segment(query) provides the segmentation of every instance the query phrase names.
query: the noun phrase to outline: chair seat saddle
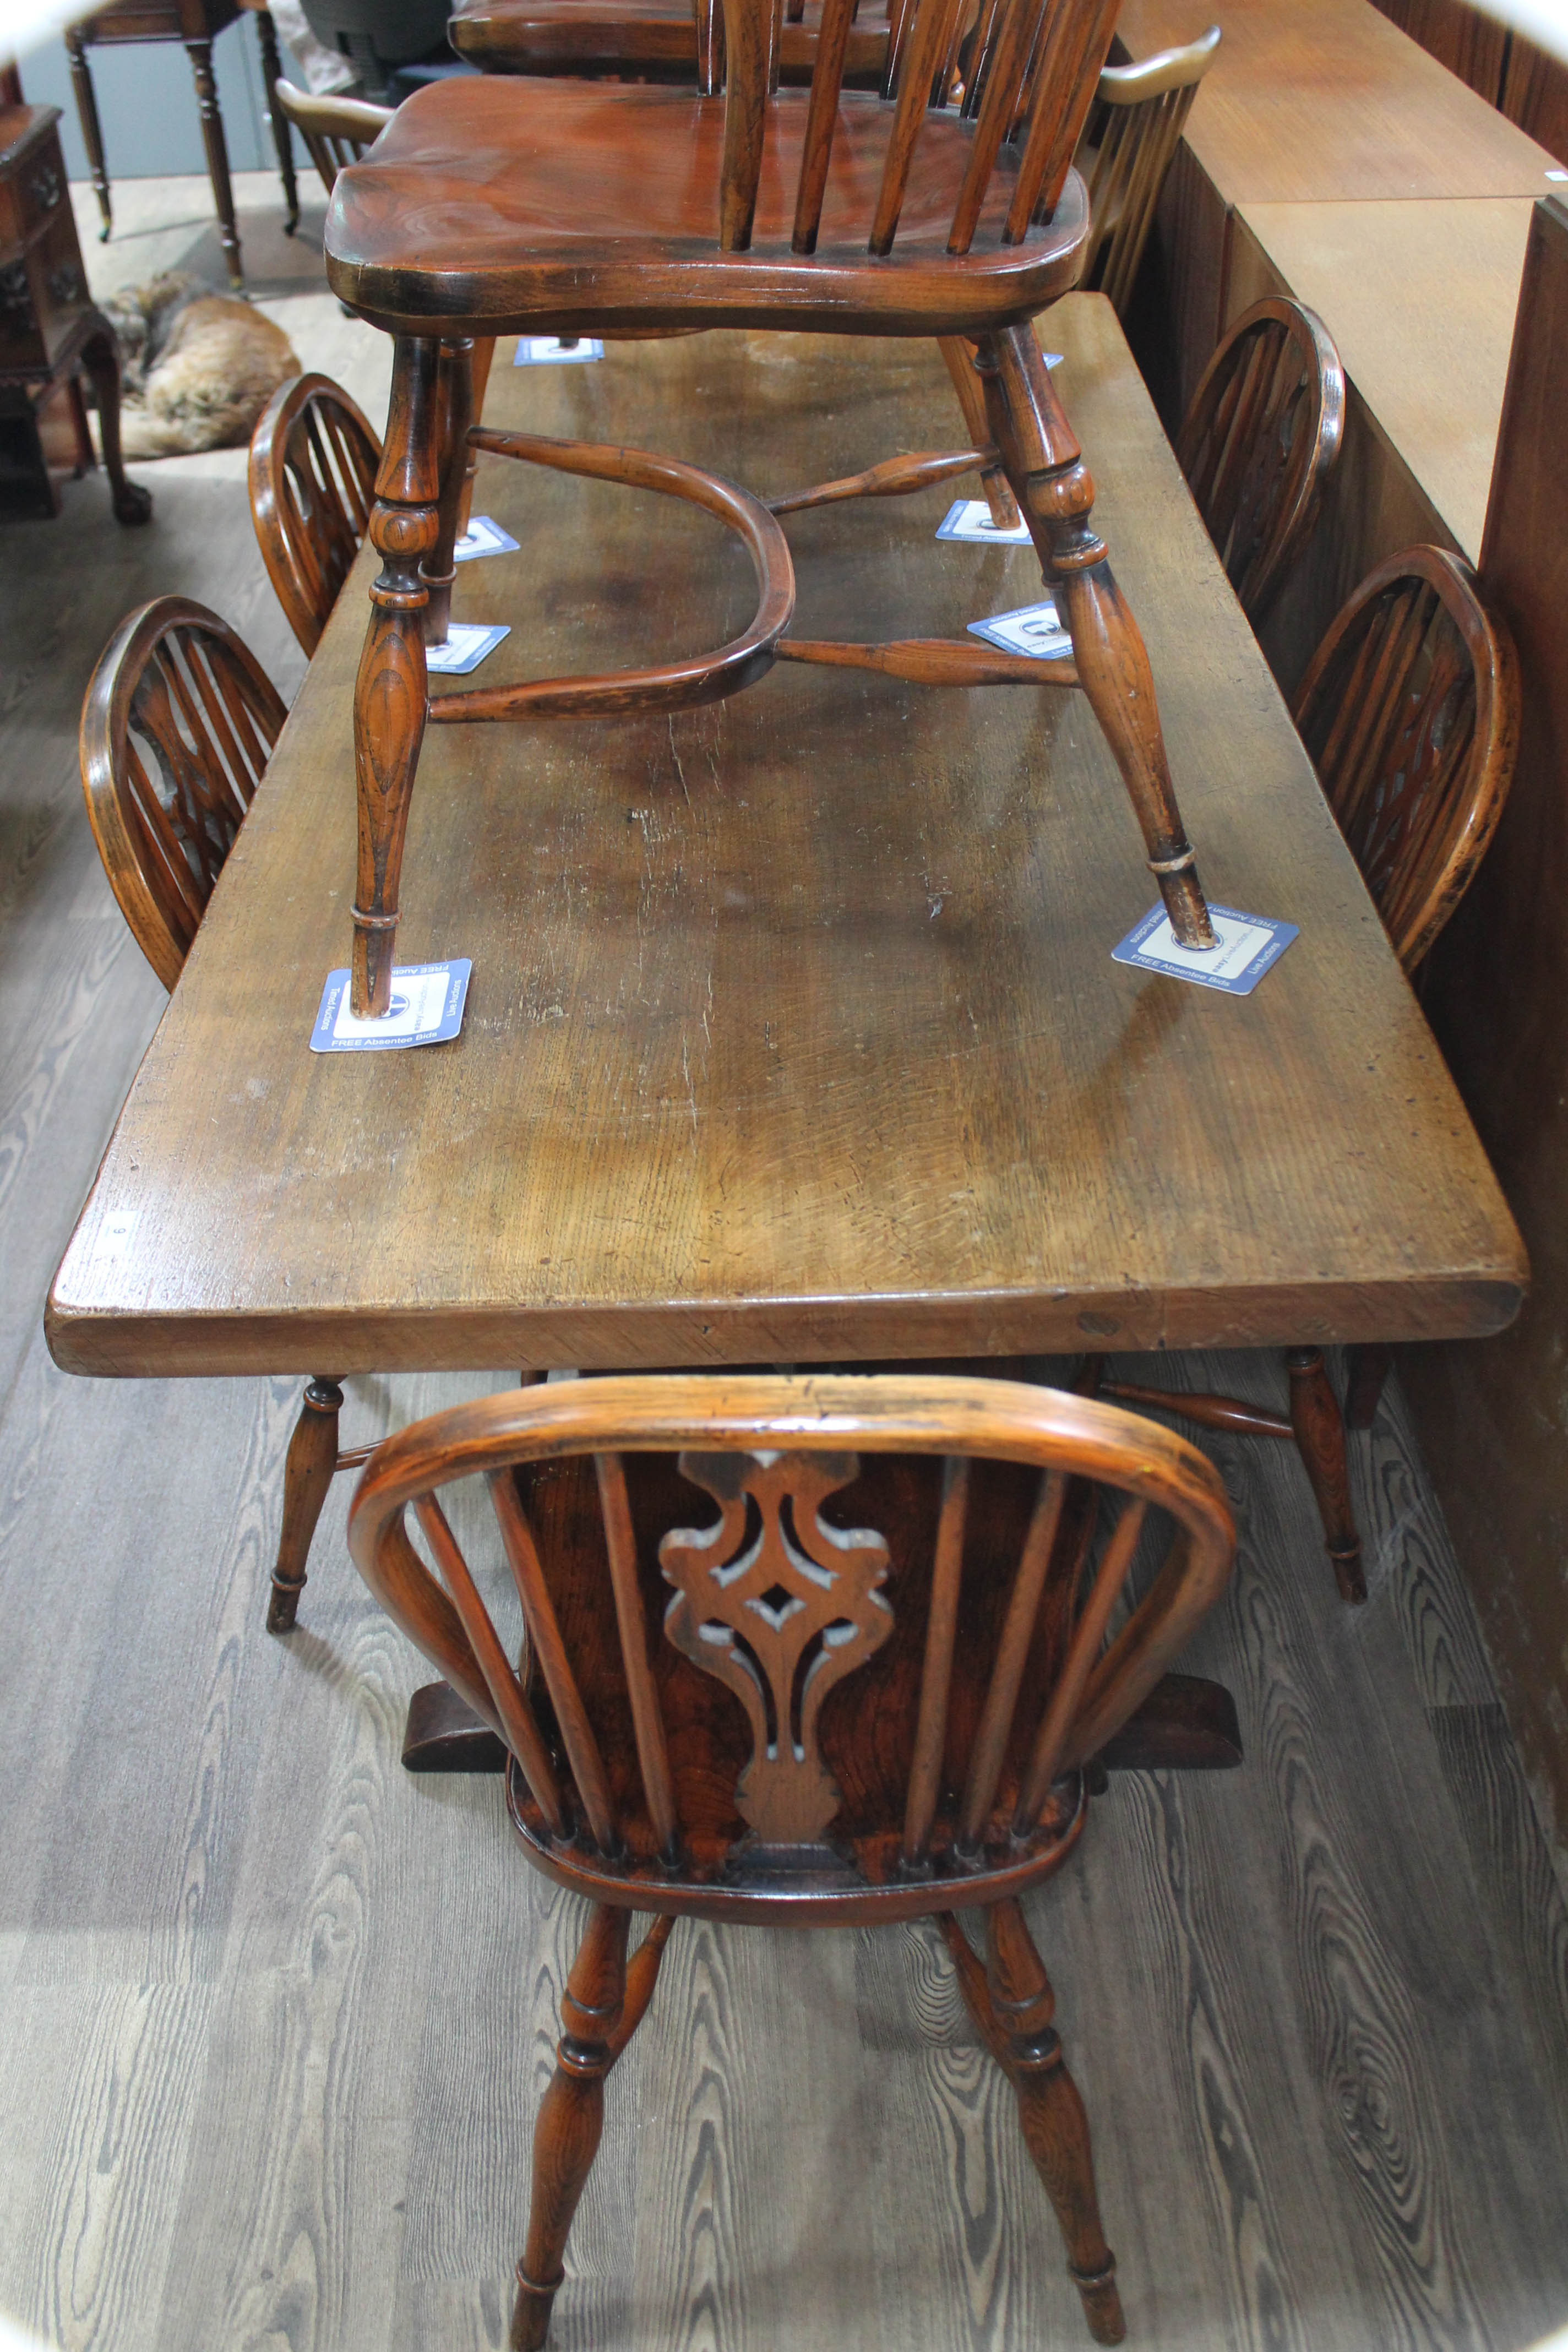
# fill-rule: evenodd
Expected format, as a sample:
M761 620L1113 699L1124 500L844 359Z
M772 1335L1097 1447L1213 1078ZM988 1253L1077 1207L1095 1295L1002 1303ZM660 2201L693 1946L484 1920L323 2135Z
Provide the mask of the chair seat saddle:
M866 236L892 131L893 110L871 94L841 92L816 252L791 251L795 198L805 142L809 92L782 90L771 101L771 127L749 249L721 251L713 235L724 145L725 100L657 86L609 89L502 78L436 84L408 100L366 158L339 174L326 231L327 274L336 294L394 331L473 335L636 327L679 310L689 322L827 331L980 334L1032 317L1074 285L1089 226L1082 180L1070 171L1052 219L1011 246L1001 239L1018 166L1014 150L1003 148L968 254L949 253L948 238L976 126L952 112L930 115L892 252L873 257Z

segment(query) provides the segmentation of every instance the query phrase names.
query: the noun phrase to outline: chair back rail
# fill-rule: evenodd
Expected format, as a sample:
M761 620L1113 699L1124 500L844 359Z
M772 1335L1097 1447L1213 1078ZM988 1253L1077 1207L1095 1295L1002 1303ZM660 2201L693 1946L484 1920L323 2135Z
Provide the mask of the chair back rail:
M1331 625L1299 689L1293 716L1405 971L1416 969L1462 898L1496 827L1511 781L1519 732L1520 687L1517 657L1506 626L1482 602L1474 572L1463 558L1434 547L1415 547L1388 558L1362 583Z
M114 895L138 943L166 988L174 989L221 869L286 719L285 706L241 638L216 614L184 597L163 597L137 609L123 621L99 660L84 697L79 736L81 774L89 821Z
M1108 67L1101 72L1085 138L1087 152L1079 158L1089 189L1091 222L1089 255L1079 285L1103 292L1122 316L1131 297L1165 179L1199 85L1214 58L1221 39L1219 26L1212 26L1193 43L1163 51L1136 65Z
M272 100L287 121L298 131L330 196L339 171L359 159L368 151L396 110L334 95L315 96L285 80L279 79L273 83Z
M974 124L972 146L952 220L947 249L957 256L970 251L1005 144L1014 165L1002 241L1020 244L1037 217L1047 217L1058 202L1110 42L1119 0L986 0L963 42L964 0L904 0L893 12L883 96L892 101L892 120L867 242L871 254L890 253L923 128L933 108L955 108ZM778 88L781 0L722 0L721 18L711 0L699 0L697 15L700 83L724 89L725 120L718 230L721 250L740 252L750 247L770 126L770 100ZM792 245L802 257L815 252L836 131L855 0L824 0L796 186Z
M1218 1475L1184 1440L1099 1401L1009 1382L917 1375L775 1378L638 1374L540 1385L437 1414L383 1444L364 1469L351 1513L350 1545L362 1574L397 1622L500 1736L513 1757L512 1811L534 1859L566 1884L643 1908L741 1907L788 1892L822 1908L930 1909L932 1879L962 1878L976 1901L1008 1874L1053 1868L1082 1824L1078 1769L1134 1711L1225 1582L1235 1536ZM440 1498L468 1479L483 1479L521 1609L521 1640L498 1632ZM1140 1591L1132 1572L1151 1510L1173 1522L1163 1560ZM709 1525L683 1526L697 1490L710 1497ZM406 1520L410 1504L430 1556L419 1556ZM875 1507L892 1531L853 1523Z
M1303 306L1284 298L1266 298L1240 316L1226 333L1201 378L1177 441L1177 458L1243 608L1256 624L1279 590L1317 510L1323 482L1338 457L1343 428L1346 382L1337 351L1321 320Z
M253 524L271 583L303 652L312 656L365 533L381 457L380 439L353 400L324 374L306 374L280 385L258 420L249 449L248 481Z

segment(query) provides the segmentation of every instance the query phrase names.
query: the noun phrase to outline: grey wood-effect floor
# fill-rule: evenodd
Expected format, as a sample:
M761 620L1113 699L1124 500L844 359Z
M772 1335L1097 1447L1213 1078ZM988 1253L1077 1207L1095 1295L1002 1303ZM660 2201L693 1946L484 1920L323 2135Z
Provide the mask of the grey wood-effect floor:
M408 1780L396 1762L404 1706L422 1670L358 1585L342 1544L347 1481L326 1510L298 1633L268 1641L261 1624L295 1383L89 1383L55 1373L38 1328L45 1288L162 1001L104 886L79 801L74 729L83 683L116 618L142 596L180 588L240 626L287 694L303 667L267 588L247 518L241 455L140 467L159 502L148 531L116 530L99 479L72 487L61 521L7 530L0 592L0 2327L79 2352L460 2352L500 2346L525 2208L529 2136L580 1913L529 1873L506 1832L495 1781ZM1355 1463L1372 1599L1356 1613L1337 1603L1302 1476L1285 1447L1215 1444L1241 1511L1238 1573L1189 1661L1235 1690L1248 1761L1229 1777L1118 1779L1071 1867L1030 1905L1090 2121L1133 2343L1151 2352L1515 2352L1568 2321L1568 1921L1459 1577L1394 1393ZM605 2143L578 2221L555 2329L561 2352L998 2352L1087 2341L1003 2084L969 2030L929 1928L788 1937L681 1925L651 2014L610 2084ZM373 391L383 356L321 291L315 264L255 216L241 223L256 281L275 264L300 356ZM94 269L138 277L205 241L204 189L138 187L141 247L89 248ZM351 1384L348 1433L376 1433L497 1375ZM1238 1357L1163 1373L1278 1395L1278 1366Z

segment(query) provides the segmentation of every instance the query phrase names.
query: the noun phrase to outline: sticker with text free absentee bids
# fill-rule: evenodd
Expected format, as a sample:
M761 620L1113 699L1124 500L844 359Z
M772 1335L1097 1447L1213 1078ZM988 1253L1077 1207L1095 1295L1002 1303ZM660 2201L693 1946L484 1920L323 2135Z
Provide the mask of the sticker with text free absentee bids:
M1139 922L1110 952L1116 961L1228 993L1247 995L1300 934L1297 926L1214 904L1208 908L1219 945L1213 950L1187 949L1176 941L1163 903Z
M384 1016L358 1020L350 1010L350 972L344 968L328 974L310 1041L312 1053L381 1051L438 1044L456 1038L461 1028L472 961L467 958L419 965L393 967L390 1012Z
M558 337L524 337L519 338L513 364L517 366L581 363L603 359L605 347L602 340L584 338L564 346Z
M456 542L453 552L455 561L460 562L485 556L518 551L520 544L489 516L476 516L471 518L467 533Z

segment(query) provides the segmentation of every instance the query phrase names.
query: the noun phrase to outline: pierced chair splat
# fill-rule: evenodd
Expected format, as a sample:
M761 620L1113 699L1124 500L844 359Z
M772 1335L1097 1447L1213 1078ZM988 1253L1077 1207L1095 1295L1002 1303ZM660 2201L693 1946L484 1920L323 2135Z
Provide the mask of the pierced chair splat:
M1082 184L1070 164L1110 38L1116 0L1002 0L983 14L960 66L961 0L909 0L895 23L884 95L846 89L842 72L855 0L826 0L809 91L778 88L779 13L764 0L726 0L722 41L706 45L710 86L723 55L724 92L486 78L429 88L406 102L364 161L339 174L325 237L331 284L359 314L395 336L394 391L370 535L382 558L354 708L362 846L353 961L355 1011L380 1013L388 1005L406 817L426 720L615 709L671 709L731 694L784 658L856 665L946 684L1035 683L1083 688L1116 759L1177 937L1205 949L1214 934L1172 784L1144 646L1090 521L1094 489L1029 322L1076 282L1089 227ZM1072 663L1004 670L974 644L942 643L923 671L908 647L792 645L787 548L772 540L744 661L716 656L639 674L428 697L425 644L445 641L465 450L474 444L466 344L501 334L618 335L717 326L931 338L975 347L965 412L984 429L967 462L1005 483L1025 518L1073 641ZM642 453L485 435L480 447L697 498L760 550L766 534L749 494ZM913 488L954 469L942 454L923 476L905 459L776 503L782 509Z
M308 374L281 384L258 420L248 452L248 485L253 524L268 575L294 634L308 657L312 656L365 533L381 452L380 440L357 405L342 389L323 374Z
M686 1914L742 1925L849 1926L928 1916L939 1922L981 2034L1013 2085L1026 2146L1058 2219L1090 2335L1109 2345L1124 2336L1113 2261L1100 2221L1087 2118L1052 2024L1053 1994L1019 1900L1064 1864L1086 1827L1091 1768L1225 1586L1235 1533L1219 1477L1186 1442L1099 1402L1007 1381L908 1374L851 1377L611 1376L538 1387L433 1416L383 1444L365 1468L351 1508L351 1550L376 1598L506 1744L509 1811L529 1862L595 1906L564 1994L559 2063L536 2120L532 2207L510 2342L531 2352L544 2345L569 2230L601 2136L604 2081L647 2008L671 1921ZM499 1630L453 1528L480 1522L447 1506L447 1488L482 1477L521 1612L521 1629ZM1150 1580L1132 1571L1163 1520L1168 1542ZM984 1959L959 1927L957 1909L984 1911ZM654 1928L627 1963L632 1912L654 1914Z
M187 598L163 597L134 611L121 624L96 666L83 702L79 740L81 775L89 818L111 888L134 938L164 987L174 988L212 894L287 717L285 706L243 640L220 616ZM335 1379L319 1374L307 1385L287 1458L282 1522L268 1600L267 1630L281 1633L294 1626L311 1538L333 1475L365 1461L370 1447L340 1451L336 1438L343 1392Z
M1474 572L1462 557L1431 547L1415 547L1392 556L1367 576L1333 621L1302 680L1292 716L1405 971L1414 976L1469 885L1497 826L1511 781L1519 735L1520 685L1517 657L1505 625L1483 604ZM1317 1345L1286 1351L1290 1406L1286 1415L1231 1397L1164 1391L1105 1378L1099 1392L1127 1403L1162 1408L1205 1428L1295 1442L1309 1472L1340 1594L1348 1603L1365 1601L1367 1590L1349 1481L1344 1429L1371 1427L1392 1359L1387 1346L1370 1344L1352 1349L1343 1413Z

